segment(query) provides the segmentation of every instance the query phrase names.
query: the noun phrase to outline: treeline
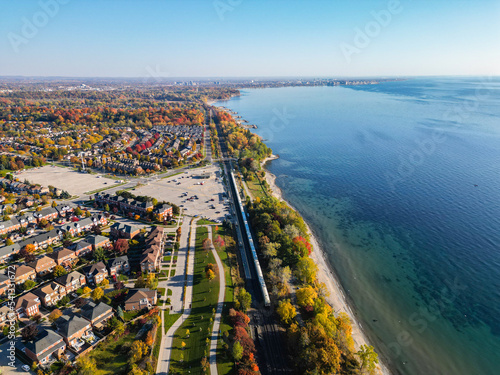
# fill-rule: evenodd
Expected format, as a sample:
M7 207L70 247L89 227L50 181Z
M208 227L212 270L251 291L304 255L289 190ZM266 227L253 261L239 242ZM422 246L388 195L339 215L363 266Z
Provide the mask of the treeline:
M357 374L373 372L378 361L372 347L363 347L356 353L352 336L352 327L349 317L343 313L336 315L325 299L328 295L327 287L317 280L317 266L309 256L312 250L306 226L302 218L283 201L272 197L261 200L258 198L252 203L247 204L253 226L256 232L267 284L271 295L271 300L275 302L275 309L287 331L288 350L295 361L294 366L300 374ZM291 282L293 276L298 287L295 293L291 293Z
M223 111L218 111L214 120L221 128L226 138L228 150L230 154L239 159L253 159L260 161L271 155L272 150L263 143L261 137L238 125L234 120L231 115Z

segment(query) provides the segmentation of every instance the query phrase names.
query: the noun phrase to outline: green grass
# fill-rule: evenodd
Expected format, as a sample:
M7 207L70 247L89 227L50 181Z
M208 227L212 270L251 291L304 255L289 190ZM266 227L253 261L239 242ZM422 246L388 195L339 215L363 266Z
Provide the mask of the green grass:
M176 270L174 269L170 271L170 277L171 277L175 276L176 272Z
M168 310L164 310L164 322L165 334L167 333L170 328L179 318L182 314L176 313L178 314L170 314L170 310L166 309Z
M171 260L171 256L165 256L163 260L165 261L163 262L170 262Z
M134 318L138 316L140 312L138 311L124 311L124 320L127 322L134 319Z
M132 342L137 332L132 331L128 334L117 339L112 338L98 345L94 350L89 353L89 357L96 363L97 369L93 374L100 375L117 374L122 373L126 370L128 365L129 355L127 350L121 350L124 343Z
M196 223L199 225L214 225L218 224L216 222L205 219L201 219Z
M157 291L160 296L164 296L165 294L165 288L157 288Z
M232 281L230 259L225 245L224 247L218 250L218 254L224 267L226 285L225 296L225 302L222 313L222 317L220 326L221 334L232 329L229 318L229 309L233 306L234 298L234 287ZM219 340L217 347L217 367L219 375L231 375L235 374L234 362L230 355L222 348L223 340ZM227 238L230 237L230 232L226 231L226 229L220 226L217 231L213 231L212 243L220 235L227 244Z
M211 252L207 253L202 249L202 240L207 237L207 229L199 226L196 233L196 247L194 269L194 279L192 309L191 314L182 325L176 333L173 344L171 368L173 372L185 373L186 369L190 369L191 373L201 375L202 371L200 363L206 352L207 356L209 348L206 344L206 339L210 337L212 324L210 320L214 315L213 311L216 307L218 295L219 281L218 275L213 281L208 281L205 276L205 266L209 263L215 263L215 260ZM181 344L183 341L188 345L181 351ZM186 336L186 329L190 329L190 338ZM184 356L184 361L180 363L180 358L181 352Z
M247 185L248 189L254 198L254 199L258 197L262 199L266 198L268 196L266 188L263 186L259 178L254 172L252 181L246 180L245 181Z
M172 290L171 289L167 289L167 296L171 296L172 294Z

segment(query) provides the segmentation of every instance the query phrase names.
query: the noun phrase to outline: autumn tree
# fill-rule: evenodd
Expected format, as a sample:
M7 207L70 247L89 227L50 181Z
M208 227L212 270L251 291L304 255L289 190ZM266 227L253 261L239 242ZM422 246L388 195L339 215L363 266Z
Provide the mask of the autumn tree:
M37 336L39 332L38 326L36 324L32 324L25 327L21 330L21 334L22 338L26 341L30 341L31 340Z
M210 281L214 279L215 277L215 272L210 269L209 268L206 272L206 278Z
M54 277L58 277L63 276L67 273L65 269L62 265L57 265L54 269L53 273Z
M61 311L59 309L55 309L50 313L48 319L52 322L56 321L57 319L63 315Z
M129 354L130 362L132 363L136 363L142 359L145 354L146 356L148 348L144 342L139 340L135 340L132 344L130 348Z
M127 239L125 239L121 238L123 239L118 239L114 244L114 250L121 255L124 254L126 254L129 248L129 244Z
M308 307L313 306L315 300L318 296L318 295L314 288L310 286L305 287L297 290L296 294L297 300L298 305L302 307Z
M289 299L286 300L282 300L280 301L276 310L282 321L286 324L290 324L295 317L296 315L296 309L291 303Z
M244 288L240 288L236 297L236 299L238 303L239 309L244 312L245 312L251 307L251 303L252 301L250 293L245 290Z
M236 341L233 346L232 351L232 355L235 361L238 362L240 361L243 355L243 348L240 342Z
M96 302L100 300L104 295L102 288L98 287L92 291L91 295L92 299Z
M302 257L297 264L297 277L305 283L312 284L316 280L316 276L318 269L317 265L315 263L311 258L307 257Z
M360 359L360 371L366 371L371 374L375 369L379 361L378 358L378 354L374 350L373 346L361 345L359 351L356 353Z
M96 362L88 355L84 355L86 356L80 356L76 361L76 365L78 369L78 375L94 375L97 371Z

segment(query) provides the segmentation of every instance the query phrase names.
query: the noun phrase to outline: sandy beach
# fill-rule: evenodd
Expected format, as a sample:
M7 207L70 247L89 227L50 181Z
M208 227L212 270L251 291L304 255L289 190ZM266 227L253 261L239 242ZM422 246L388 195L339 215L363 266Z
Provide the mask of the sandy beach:
M344 294L335 275L329 266L323 250L320 246L314 233L306 222L307 228L310 234L310 240L313 250L311 257L318 266L318 280L326 285L330 293L329 297L327 297L327 301L332 307L336 313L343 312L347 313L351 320L352 324L352 335L357 350L362 345L371 345L348 304ZM269 185L273 195L280 200L284 200L282 194L281 190L275 183L276 176L266 170L265 177ZM385 364L379 353L378 374L389 375L392 374ZM262 161L262 167L268 162L280 158L274 154ZM285 200L291 208L295 209L289 202Z

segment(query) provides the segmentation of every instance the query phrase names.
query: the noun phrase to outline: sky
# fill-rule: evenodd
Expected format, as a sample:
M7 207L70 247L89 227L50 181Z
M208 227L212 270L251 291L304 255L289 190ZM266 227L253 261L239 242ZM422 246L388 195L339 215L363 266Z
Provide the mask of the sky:
M439 75L500 75L500 0L308 0L35 0L0 0L0 76L141 77L267 77L286 76L309 77L422 76Z

